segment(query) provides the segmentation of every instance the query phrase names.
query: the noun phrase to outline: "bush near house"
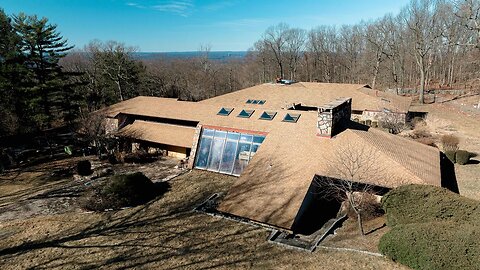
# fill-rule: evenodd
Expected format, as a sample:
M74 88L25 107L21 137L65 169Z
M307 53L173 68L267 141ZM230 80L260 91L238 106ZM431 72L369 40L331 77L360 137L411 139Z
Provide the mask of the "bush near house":
M142 173L137 172L135 173L111 176L104 185L93 188L83 206L88 210L101 211L107 209L118 209L123 207L134 206L146 203L158 195L166 192L169 188L168 182L156 186L151 180Z
M471 157L473 156L472 153L469 152L464 150L460 150L456 151L455 159L458 164L463 165L467 164L470 160Z
M456 163L455 157L456 155L456 151L446 151L444 152L447 157L452 163Z
M426 185L406 185L395 189L386 194L382 199L382 207L387 215L387 225L392 227L401 224L420 223L444 221L469 222L480 224L480 202L459 195L444 188Z
M458 150L458 146L460 142L459 138L457 136L453 135L443 135L440 140L444 151L456 151Z
M392 229L382 237L379 243L379 250L388 257L414 269L477 269L480 264L480 245L478 241L480 234L480 202L466 198L440 187L417 185L407 185L395 189L386 194L382 200L382 206L386 213L387 223Z
M78 175L83 176L87 176L93 173L92 169L91 168L91 162L88 160L82 160L77 163L77 171Z
M449 269L461 269L465 270L472 269L477 269L480 265L480 245L478 242L480 235L480 225L447 221L435 222L404 224L396 226L382 237L379 243L379 250L393 260L401 263L413 269L430 269L434 270Z

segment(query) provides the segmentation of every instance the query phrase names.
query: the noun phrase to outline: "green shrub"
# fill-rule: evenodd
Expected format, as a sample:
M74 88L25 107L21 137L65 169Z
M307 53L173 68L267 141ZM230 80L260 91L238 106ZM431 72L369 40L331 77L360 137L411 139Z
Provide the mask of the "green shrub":
M447 158L453 163L455 163L456 162L455 158L456 154L456 151L446 151L444 152Z
M134 206L146 203L157 196L158 194L166 192L169 188L168 183L163 183L156 186L152 181L143 174L137 171L136 173L112 176L104 185L94 188L84 204L84 207L89 210L94 210L96 211L108 209L118 209L123 207Z
M444 221L448 220L452 221L467 222L480 224L480 202L459 195L444 188L426 185L405 185L388 192L382 199L382 207L387 215L387 226L395 226L399 224L403 224Z
M383 235L379 243L379 250L388 257L414 269L477 269L480 264L480 246L478 242L480 235L480 202L466 198L440 187L421 185L407 185L395 189L386 194L382 199L382 206L386 213L388 226L392 227L390 231Z
M480 225L447 221L442 222L435 222L399 225L393 228L380 238L379 247L380 252L393 260L401 263L413 269L433 269L437 270L448 269L477 269L480 264L480 245L477 243L480 236Z
M77 171L78 175L85 176L87 176L93 173L92 169L91 168L91 162L88 160L82 160L77 163Z
M456 162L461 165L464 165L468 163L472 155L468 151L462 150L458 150L456 153L455 158Z

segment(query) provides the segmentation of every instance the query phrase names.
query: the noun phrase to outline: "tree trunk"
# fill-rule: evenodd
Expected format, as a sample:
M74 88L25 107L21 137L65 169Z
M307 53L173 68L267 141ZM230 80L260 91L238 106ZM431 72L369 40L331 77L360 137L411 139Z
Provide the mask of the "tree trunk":
M420 85L419 102L422 104L424 104L424 97L425 81L425 74L423 70L421 70L420 79Z
M376 80L378 73L380 63L380 59L378 57L376 63L377 64L375 64L373 77L372 82L372 89L375 89Z
M123 101L124 100L123 97L122 91L120 83L121 82L117 80L116 82L115 80L115 82L117 86L118 92L119 90L119 95L120 101Z
M363 223L362 218L360 212L356 212L357 215L358 227L361 234L363 236L365 235L363 227Z
M424 61L423 57L419 57L418 64L418 65L420 72L420 87L419 98L419 102L422 104L424 104L424 98L425 82L426 78L425 77L426 73L425 68Z
M363 236L365 235L363 227L363 223L360 210L356 208L355 203L355 201L353 193L348 192L347 195L350 205L350 206L357 216L358 228L361 235Z

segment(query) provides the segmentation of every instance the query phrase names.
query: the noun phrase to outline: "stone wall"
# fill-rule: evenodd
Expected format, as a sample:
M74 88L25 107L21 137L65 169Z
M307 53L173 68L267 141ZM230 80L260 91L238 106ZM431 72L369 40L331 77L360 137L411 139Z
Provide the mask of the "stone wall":
M105 118L105 132L107 135L117 131L118 129L118 119L114 118Z
M341 98L323 106L318 109L317 130L317 136L330 138L334 136L340 132L342 127L341 126L342 121L350 120L351 116L351 98Z
M406 120L407 115L404 113L400 113L390 112L390 113L375 111L363 111L363 113L361 114L352 114L351 118L353 121L375 127L379 126L381 121L385 121L386 120L390 122L394 121L398 123L402 123L405 124L407 119Z
M202 128L202 124L198 124L195 131L193 139L192 146L188 162L188 168L191 169L194 167L194 163L196 154L196 152L200 137Z

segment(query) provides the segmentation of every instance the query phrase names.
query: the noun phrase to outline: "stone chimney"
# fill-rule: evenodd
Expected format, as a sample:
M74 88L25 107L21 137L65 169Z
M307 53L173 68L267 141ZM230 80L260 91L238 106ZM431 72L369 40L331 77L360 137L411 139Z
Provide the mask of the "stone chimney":
M351 98L339 98L335 100L318 108L317 131L317 136L327 138L331 138L341 132L342 128L342 123L350 120L351 116Z

